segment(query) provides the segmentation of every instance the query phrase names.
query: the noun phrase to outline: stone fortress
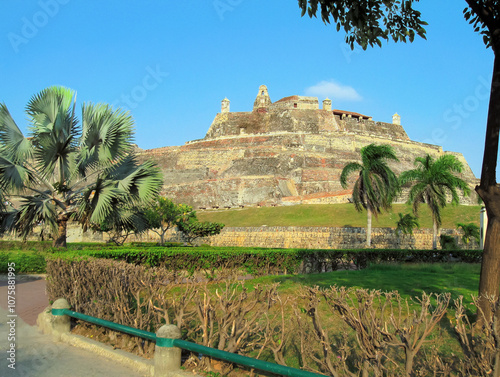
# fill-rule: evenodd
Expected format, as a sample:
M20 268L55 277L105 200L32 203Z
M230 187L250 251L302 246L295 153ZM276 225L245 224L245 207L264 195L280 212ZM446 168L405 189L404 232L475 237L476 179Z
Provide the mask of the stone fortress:
M261 85L251 112L230 112L230 101L226 98L222 101L220 113L216 115L204 139L190 141L182 146L157 148L140 152L141 158L153 158L161 168L164 178L163 194L177 202L189 204L196 208L223 208L262 205L273 206L306 203L340 203L349 201L352 192L341 187L339 177L344 166L351 161L359 161L360 148L371 143L392 145L400 161L390 165L397 174L414 167L414 157L430 154L435 157L448 153L455 155L465 166L461 177L471 185L472 197L464 199L464 204L477 203L473 188L478 182L462 154L444 151L439 146L411 141L402 126L400 115L394 114L392 123L376 122L371 117L352 112L332 109L332 102L328 98L323 100L321 110L317 97L293 96L283 98L273 103L270 98L267 87Z

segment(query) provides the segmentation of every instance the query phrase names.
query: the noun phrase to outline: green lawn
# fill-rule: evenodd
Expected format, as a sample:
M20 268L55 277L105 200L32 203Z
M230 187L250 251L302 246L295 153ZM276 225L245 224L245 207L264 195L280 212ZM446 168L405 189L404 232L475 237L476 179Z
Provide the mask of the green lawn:
M339 227L349 226L356 227L366 227L366 212L357 212L352 204L309 204L305 205L253 208L221 210L198 211L197 216L202 221L220 222L230 227L256 227L264 225L271 226L304 226ZM468 223L473 222L479 226L479 215L481 206L453 206L449 205L442 210L442 227L455 229L458 222ZM379 215L378 219L373 218L373 227L395 227L399 218L398 213L411 213L411 206L403 204L394 204L390 212ZM428 208L422 204L419 210L419 220L421 228L432 228L432 220Z
M280 282L280 289L292 292L300 286L318 286L324 288L333 285L390 291L396 290L405 297L420 296L422 292L433 293L451 292L453 300L462 294L469 302L471 294L477 295L479 280L480 264L450 263L437 263L435 264L384 264L374 265L362 270L339 271L317 274L278 276L269 276L251 280L250 284Z

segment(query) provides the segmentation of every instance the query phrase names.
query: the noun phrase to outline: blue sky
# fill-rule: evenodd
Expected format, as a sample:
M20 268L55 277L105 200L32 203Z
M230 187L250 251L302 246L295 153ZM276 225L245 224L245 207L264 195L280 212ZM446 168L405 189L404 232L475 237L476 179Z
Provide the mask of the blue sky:
M0 101L7 105L18 125L25 131L27 125L24 107L32 95L51 85L62 85L77 90L79 102L106 102L129 109L136 120L136 143L144 149L183 144L187 141L203 138L225 97L231 100L231 111L250 111L260 85L267 85L272 102L290 95L314 95L322 101L326 95L333 100L333 108L358 112L371 116L377 121L391 122L393 113L399 112L406 131L412 140L442 145L443 149L463 153L476 175L480 175L493 57L493 52L485 48L481 38L463 18L462 11L467 3L455 0L423 1L417 5L427 23L427 41L417 40L411 44L384 43L382 48L351 51L344 42L344 34L316 19L302 18L296 0L270 0L111 1L49 0L31 1L1 0L0 5Z

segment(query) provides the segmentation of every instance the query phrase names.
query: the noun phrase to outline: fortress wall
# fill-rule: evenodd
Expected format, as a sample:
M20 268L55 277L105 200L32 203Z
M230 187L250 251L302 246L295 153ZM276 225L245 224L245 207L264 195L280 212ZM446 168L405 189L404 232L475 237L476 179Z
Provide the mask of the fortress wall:
M210 208L216 206L221 208L227 206L236 207L242 205L254 204L267 201L278 202L281 192L279 189L279 180L275 176L241 177L227 179L209 180L184 184L168 185L164 186L162 193L168 197L173 198L176 202L189 204L196 208L203 207Z
M232 136L241 134L243 129L243 133L252 134L264 133L268 130L266 124L267 122L265 113L253 112L231 112L227 113L221 113L217 114L206 135L206 138L215 138L223 136Z
M342 118L336 114L335 118L343 131L359 133L360 134L374 134L383 137L404 140L410 140L403 127L400 125L382 122L375 122L370 120L344 117Z
M208 244L212 246L239 247L286 248L325 249L357 249L364 248L366 243L366 234L364 228L300 227L225 227L219 235L213 236L198 240L196 244ZM413 236L397 237L394 229L388 228L372 228L372 246L379 249L432 249L432 229L415 230ZM102 242L106 240L106 235L88 237L90 232L81 234L81 230L76 229L71 232L71 242ZM132 236L126 242L159 242L159 236L151 231L138 237ZM467 248L461 240L461 233L453 229L441 229L441 234L453 236L460 248ZM166 242L183 242L179 233L174 230L169 230L166 235ZM469 248L479 248L476 242L469 244Z
M214 169L219 170L225 166L229 166L233 160L234 161L243 158L246 150L242 149L226 148L228 149L203 149L191 150L187 153L179 153L176 160L176 169L187 169L198 168L202 166L208 169Z
M225 227L219 235L213 236L198 240L197 244L208 244L212 246L247 247L280 248L335 249L351 249L364 248L366 240L365 228L349 227L338 228L326 227L272 227L262 226L260 227ZM372 245L376 248L399 248L432 249L432 229L417 229L412 236L397 237L394 228L372 228ZM105 242L108 238L107 234L88 232L83 233L80 226L71 223L68 227L68 242ZM159 236L155 233L150 231L140 236L130 236L126 242L159 242ZM454 229L441 229L441 234L453 236L460 248L467 248L461 240L461 233ZM166 235L166 242L182 242L180 235L176 230L169 230ZM8 235L0 238L4 240L15 240L15 237ZM478 248L477 243L471 243L468 248ZM33 235L29 240L38 240L38 236Z
M388 144L395 148L399 162L390 162L391 168L398 174L405 170L414 168L415 157L427 154L437 157L444 153L439 146L414 142L409 140L389 139L370 134L362 135L350 132L294 133L282 132L276 132L260 135L228 136L215 139L206 139L189 143L181 147L148 151L142 154L142 158L150 157L157 161L163 172L165 183L163 194L171 197L175 200L198 207L252 205L263 202L280 204L282 197L295 195L299 197L323 193L328 194L322 198L317 198L315 202L330 202L332 194L343 190L339 181L340 172L347 163L359 160L359 150L369 143ZM472 190L477 181L469 167L465 165L466 171L461 176L468 181ZM462 200L463 203L476 203L474 191L473 198ZM465 164L465 158L460 154L454 153ZM280 185L281 180L287 180L287 186ZM351 184L356 180L353 174L350 178ZM246 182L243 184L233 184L228 182Z
M318 110L319 106L318 97L290 96L277 101L268 106L268 109L271 111L283 110L287 109L306 110Z
M275 248L301 248L324 249L347 249L364 248L366 240L365 228L339 228L317 227L262 227L255 228L224 228L220 234L201 241L214 246L266 247ZM408 236L398 239L393 228L372 228L372 244L377 248L399 248L432 249L432 230L416 230L413 237ZM442 229L440 234L447 234L453 236L457 241L460 247L464 247L460 235L456 230Z

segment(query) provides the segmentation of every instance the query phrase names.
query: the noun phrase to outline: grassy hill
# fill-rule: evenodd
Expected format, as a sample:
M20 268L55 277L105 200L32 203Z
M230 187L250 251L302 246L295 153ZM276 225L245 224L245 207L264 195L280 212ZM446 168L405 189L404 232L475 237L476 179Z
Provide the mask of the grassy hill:
M256 227L264 225L271 226L306 226L339 227L351 226L356 227L366 227L366 210L360 213L356 211L353 204L325 204L305 205L253 208L198 211L197 216L202 221L220 222L230 227ZM473 222L479 226L479 217L481 206L449 206L442 209L442 227L454 229L457 223L468 223ZM411 213L411 206L403 204L394 204L390 212L379 215L378 219L373 219L372 227L390 227L395 228L399 218L398 213ZM426 206L422 205L419 210L419 218L420 228L432 228L432 220L430 212Z

